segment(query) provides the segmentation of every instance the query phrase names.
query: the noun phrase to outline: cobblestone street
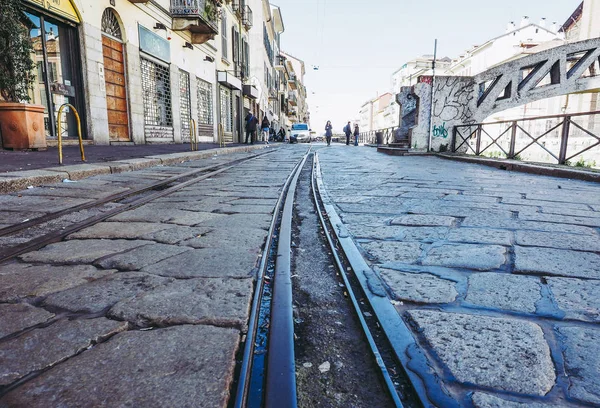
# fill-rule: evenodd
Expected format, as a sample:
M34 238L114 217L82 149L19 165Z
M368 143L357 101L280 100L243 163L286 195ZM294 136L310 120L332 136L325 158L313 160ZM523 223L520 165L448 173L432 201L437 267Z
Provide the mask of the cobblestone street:
M368 149L320 149L320 163L326 188L344 223L369 263L385 283L387 295L409 327L447 389L466 404L470 404L468 393L473 391L472 402L476 407L495 407L600 405L600 299L600 188L598 184L510 172L430 157L389 157Z

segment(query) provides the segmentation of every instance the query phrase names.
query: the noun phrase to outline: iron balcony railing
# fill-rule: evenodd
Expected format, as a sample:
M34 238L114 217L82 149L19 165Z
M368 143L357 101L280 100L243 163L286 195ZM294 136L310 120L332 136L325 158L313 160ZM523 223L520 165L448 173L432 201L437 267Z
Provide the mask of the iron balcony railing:
M217 21L219 14L219 3L215 0L171 0L171 13L174 18L182 17L185 18L200 18L212 28L218 31Z
M506 121L455 126L452 133L451 148L452 152L497 158L515 159L535 162L563 164L590 167L600 167L600 111L593 111L583 113L545 116Z
M359 143L370 144L377 144L377 134L381 134L381 144L387 145L395 142L395 133L398 127L389 127L381 129L363 132L359 133ZM411 144L407 138L407 144Z
M248 31L253 25L253 16L252 9L248 6L246 5L243 11L242 20L242 22Z

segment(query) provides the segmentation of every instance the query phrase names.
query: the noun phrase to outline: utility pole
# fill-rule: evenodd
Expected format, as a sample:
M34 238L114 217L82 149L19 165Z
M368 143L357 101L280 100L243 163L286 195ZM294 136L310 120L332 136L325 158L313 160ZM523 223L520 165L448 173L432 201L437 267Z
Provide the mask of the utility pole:
M433 123L433 119L434 105L433 107L435 88L435 70L436 66L437 48L437 39L435 39L434 46L434 55L432 65L432 71L431 94L430 114L429 125L429 134L428 147L428 151L431 151L432 141Z

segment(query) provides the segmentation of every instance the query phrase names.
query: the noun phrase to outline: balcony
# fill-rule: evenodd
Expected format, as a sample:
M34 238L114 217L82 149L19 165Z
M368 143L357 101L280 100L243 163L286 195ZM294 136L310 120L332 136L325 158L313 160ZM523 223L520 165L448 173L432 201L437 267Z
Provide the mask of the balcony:
M236 15L240 18L243 18L243 14L246 6L245 4L245 0L232 0L232 9Z
M250 30L252 28L253 24L253 16L252 9L248 6L246 5L243 11L242 20L243 25L245 26L246 30Z
M275 57L274 66L275 69L280 71L283 72L285 71L285 62L286 58L284 56L280 55Z
M269 88L269 99L272 100L277 100L279 99L277 90L274 88Z
M291 106L296 106L298 105L297 101L297 97L295 93L294 92L290 92L289 94L288 101Z
M213 0L171 0L171 12L173 19L173 31L190 31L192 35L192 44L201 44L213 39L219 33L218 28L219 10L220 2Z
M289 79L288 80L288 84L292 90L297 90L298 88L298 84L297 79L295 75L291 75Z

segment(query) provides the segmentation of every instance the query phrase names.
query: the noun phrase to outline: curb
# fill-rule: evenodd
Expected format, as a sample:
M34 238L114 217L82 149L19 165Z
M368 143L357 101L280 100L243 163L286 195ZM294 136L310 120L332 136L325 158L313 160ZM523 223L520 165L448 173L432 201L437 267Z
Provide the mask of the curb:
M497 168L502 170L515 171L540 175L586 181L600 183L600 172L580 170L566 167L556 167L548 165L529 163L525 163L520 161L504 159L495 159L476 157L451 155L439 153L435 155L443 159L484 165Z
M0 194L4 194L22 190L30 186L39 186L45 184L58 183L65 179L78 180L102 174L114 174L138 170L161 165L171 165L201 159L209 158L215 155L224 155L265 149L269 145L259 145L255 146L240 146L228 148L211 149L193 152L175 153L122 160L110 162L89 164L81 164L7 173L0 174Z

